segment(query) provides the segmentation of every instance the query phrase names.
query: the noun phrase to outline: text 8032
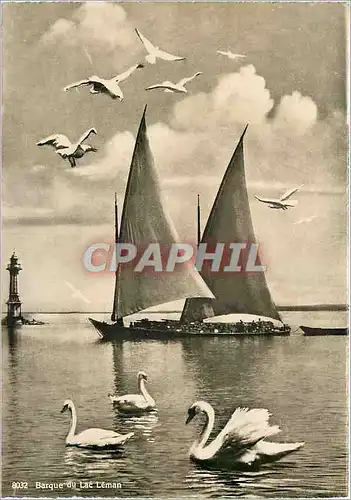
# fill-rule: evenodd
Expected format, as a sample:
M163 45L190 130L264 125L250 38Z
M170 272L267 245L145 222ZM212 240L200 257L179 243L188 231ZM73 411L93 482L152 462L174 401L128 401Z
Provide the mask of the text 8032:
M26 482L12 482L12 489L16 490L17 489L28 489L28 483Z

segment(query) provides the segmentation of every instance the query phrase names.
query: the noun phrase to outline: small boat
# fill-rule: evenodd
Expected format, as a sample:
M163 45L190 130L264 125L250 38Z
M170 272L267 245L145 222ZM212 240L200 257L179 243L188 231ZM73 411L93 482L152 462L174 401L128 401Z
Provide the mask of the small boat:
M256 272L214 272L209 265L197 272L194 266L184 262L175 273L147 273L134 272L132 266L118 265L115 274L115 285L111 323L88 318L103 340L156 339L169 339L187 337L194 335L241 335L289 335L291 328L283 323L271 297L263 270ZM117 203L115 198L115 244L132 244L138 248L145 248L151 243L161 243L169 247L178 240L170 219L165 214L152 153L149 144L145 119L145 108L137 135L128 178L120 224L118 220ZM257 247L251 216L245 177L244 140L246 126L235 149L219 188L202 237L200 231L200 207L198 203L198 244L213 245L218 242L230 248L231 242L244 242ZM124 325L124 318L154 306L186 298L180 320L169 320L153 321L143 319ZM268 317L269 321L257 321L217 322L215 317L232 314ZM278 327L270 319L279 321ZM204 323L208 318L212 319L211 323Z
M335 335L339 336L341 335L345 336L348 335L348 329L347 327L343 328L326 328L316 327L300 326L300 329L303 330L305 336L326 336Z

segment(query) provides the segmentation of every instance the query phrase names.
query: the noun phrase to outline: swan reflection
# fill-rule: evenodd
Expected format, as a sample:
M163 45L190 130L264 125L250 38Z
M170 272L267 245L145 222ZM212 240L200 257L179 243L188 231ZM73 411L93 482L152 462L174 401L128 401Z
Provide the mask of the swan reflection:
M67 467L66 471L66 475L70 477L73 475L78 475L80 480L85 480L79 475L84 474L91 474L92 476L98 474L111 474L111 468L116 467L117 463L119 471L127 465L125 457L125 451L116 449L114 450L96 450L80 448L65 448L64 462ZM87 480L91 478L88 476Z
M241 488L254 483L261 482L266 476L271 474L271 471L232 472L234 471L213 470L203 469L201 465L196 465L193 469L189 471L185 479L185 482L188 489L197 489L222 492L229 488L232 492L233 487Z
M129 416L123 415L119 413L116 414L116 425L123 428L125 432L134 431L137 438L138 434L146 437L148 442L154 442L153 431L159 424L159 417L156 409L150 413L137 416Z

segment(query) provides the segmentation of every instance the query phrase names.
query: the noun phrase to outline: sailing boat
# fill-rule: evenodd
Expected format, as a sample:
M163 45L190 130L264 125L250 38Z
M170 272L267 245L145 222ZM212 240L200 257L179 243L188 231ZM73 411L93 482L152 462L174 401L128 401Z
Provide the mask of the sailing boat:
M118 265L116 270L114 300L111 318L112 323L102 322L89 318L103 339L144 337L151 338L165 337L165 322L158 322L157 327L150 330L146 321L140 321L126 327L123 322L124 317L159 304L192 297L203 298L214 298L213 294L204 282L200 275L190 262L185 262L172 273L164 273L134 272L132 266ZM164 248L169 247L177 242L177 236L172 223L166 215L163 206L153 158L148 139L145 119L146 107L145 108L137 135L128 178L120 226L120 231L118 231L118 224L117 203L115 198L115 234L116 244L133 244L137 249L145 248L152 243L161 244Z
M248 314L262 316L282 321L270 294L264 272L240 272L235 274L212 272L210 266L203 266L200 273L202 277L215 296L214 300L210 299L194 298L187 299L181 317L181 322L200 321L208 318L231 314ZM228 245L236 242L240 243L245 242L255 246L256 241L251 216L245 177L244 152L243 140L248 126L246 126L230 161L220 186L201 239L201 243L221 242Z
M206 266L202 268L199 275L194 267L184 266L181 273L163 274L158 273L154 275L133 273L131 269L118 266L116 273L116 280L113 311L111 317L112 325L89 318L103 339L144 338L167 338L186 337L190 335L240 335L244 334L285 335L291 333L288 325L276 326L270 321L224 323L220 322L208 323L202 321L208 318L235 313L253 314L280 320L279 314L271 298L263 272L255 273L239 273L233 277L233 273L221 273L213 272ZM151 241L174 242L175 238L170 222L166 219L160 199L159 190L146 131L145 116L144 112L137 137L124 202L120 232L116 229L116 241L145 245ZM211 244L216 243L255 242L245 179L243 141L246 127L235 150L221 184L202 237L199 228L200 208L198 202L198 242ZM187 297L180 321L174 320L152 321L145 319L133 322L127 328L123 324L123 317L161 303L179 299ZM116 228L118 223L117 208L115 204L115 218Z

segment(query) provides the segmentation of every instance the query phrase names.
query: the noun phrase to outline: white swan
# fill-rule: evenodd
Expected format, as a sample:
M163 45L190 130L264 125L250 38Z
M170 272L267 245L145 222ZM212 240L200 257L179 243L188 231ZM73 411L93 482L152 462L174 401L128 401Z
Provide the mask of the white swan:
M287 207L292 207L296 206L298 202L295 200L291 200L287 201L293 194L303 187L303 185L300 186L289 190L284 193L279 199L275 199L261 198L255 195L254 195L257 200L263 203L269 204L269 208L286 210L289 208Z
M73 401L69 399L64 401L61 413L65 412L68 409L71 413L71 426L68 434L66 438L66 446L74 446L87 448L92 447L104 448L105 447L119 447L126 443L134 434L133 432L128 433L123 435L111 430L107 430L98 428L91 428L83 431L78 434L75 434L77 423L77 417L75 407Z
M118 99L121 101L125 98L119 84L124 81L137 69L143 68L145 66L139 63L131 67L124 72L110 79L103 79L98 76L94 75L84 80L79 81L71 84L65 87L63 91L67 91L73 88L84 86L91 86L90 93L95 94L101 93L109 95L112 99Z
M72 168L76 166L76 159L83 157L87 152L95 152L98 150L94 147L83 143L92 133L97 134L96 128L90 128L81 136L77 142L71 143L69 139L65 135L59 134L54 134L47 137L43 139L36 143L38 146L49 145L54 147L56 151L63 159L68 159Z
M234 53L230 51L225 51L217 50L216 52L233 60L245 58L246 57L245 55L237 54Z
M206 422L199 439L195 441L190 450L190 456L192 460L206 464L214 463L235 466L249 466L258 465L262 463L275 461L301 448L305 444L301 442L291 443L276 443L265 441L265 438L280 432L279 426L270 426L268 422L270 415L267 409L257 409L237 408L222 431L208 445L206 443L213 429L215 414L211 405L203 401L196 401L188 410L188 416L186 423L190 422L195 416L202 412L206 415Z
M122 413L134 414L139 413L148 412L156 409L156 404L154 399L150 395L146 389L145 384L147 381L147 375L143 372L138 372L137 377L138 382L138 386L140 394L129 394L122 396L118 396L109 394L109 398L116 408Z
M142 35L138 29L135 29L136 33L143 44L149 55L145 56L145 60L151 64L155 64L157 58L167 61L176 61L185 60L185 57L177 56L171 54L166 52L159 49L159 47L153 45L146 37Z
M198 72L193 75L193 76L185 78L184 78L177 83L175 84L169 81L165 81L159 84L153 85L146 88L146 90L151 90L160 89L165 91L166 92L187 93L188 93L187 89L185 87L186 84L191 81L198 76L202 74L202 72Z

